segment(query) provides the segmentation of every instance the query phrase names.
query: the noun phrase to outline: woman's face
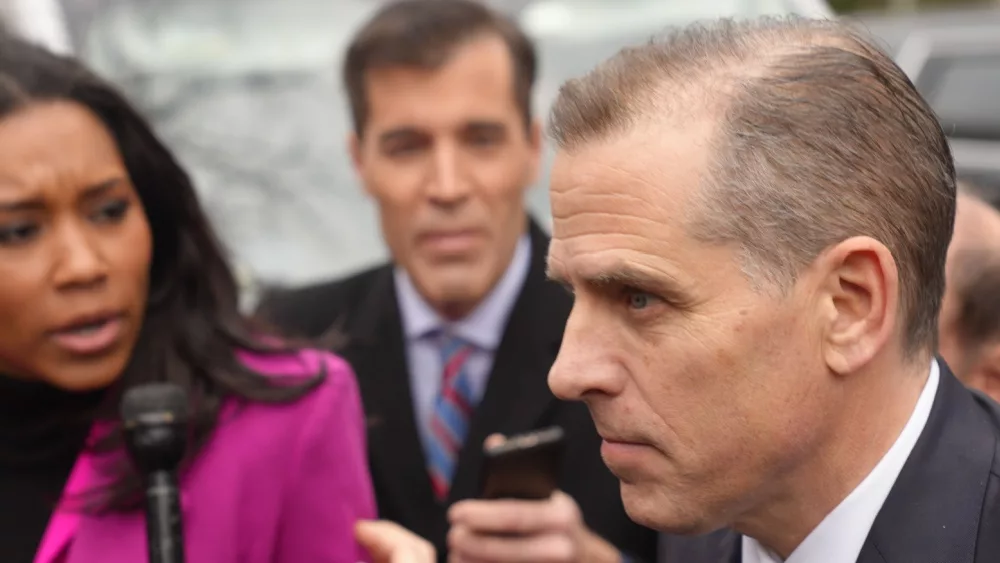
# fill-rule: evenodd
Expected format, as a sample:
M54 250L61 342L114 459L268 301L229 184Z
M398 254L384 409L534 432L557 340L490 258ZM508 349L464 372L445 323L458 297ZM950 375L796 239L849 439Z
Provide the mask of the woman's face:
M34 103L0 119L0 373L19 378L41 380L65 390L91 390L106 386L119 378L137 341L146 305L152 248L151 230L115 141L101 121L84 106L68 101Z

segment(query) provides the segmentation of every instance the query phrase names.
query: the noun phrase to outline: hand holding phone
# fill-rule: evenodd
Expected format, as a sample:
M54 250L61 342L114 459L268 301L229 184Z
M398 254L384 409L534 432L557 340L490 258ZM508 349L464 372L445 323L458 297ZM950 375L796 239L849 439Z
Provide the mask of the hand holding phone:
M587 528L578 505L568 494L558 490L558 478L563 468L564 433L561 428L552 427L505 439L490 437L485 446L480 499L462 500L449 509L449 520L452 526L449 536L450 556L460 559L504 562L552 560L553 553L573 553L571 561L618 561L621 556L614 547Z

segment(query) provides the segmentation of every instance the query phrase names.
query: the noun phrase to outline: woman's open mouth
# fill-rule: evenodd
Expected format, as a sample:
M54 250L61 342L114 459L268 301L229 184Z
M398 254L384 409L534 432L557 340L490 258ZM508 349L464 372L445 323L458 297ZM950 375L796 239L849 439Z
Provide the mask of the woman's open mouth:
M122 332L123 320L121 315L114 315L68 326L52 333L53 340L61 348L74 355L96 355L105 352L116 344Z

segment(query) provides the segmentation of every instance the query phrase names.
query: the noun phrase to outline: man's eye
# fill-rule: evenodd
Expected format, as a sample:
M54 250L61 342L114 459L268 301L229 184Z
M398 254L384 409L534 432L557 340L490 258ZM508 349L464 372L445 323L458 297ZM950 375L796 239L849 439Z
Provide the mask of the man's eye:
M419 145L413 144L408 144L404 145L400 145L392 147L388 152L389 156L398 157L409 155L415 153L420 149Z
M26 243L34 238L38 233L40 229L39 225L27 221L22 223L15 223L8 225L0 225L0 244L7 245L14 245Z
M654 297L647 293L636 291L631 291L627 293L626 299L627 298L629 307L639 310L644 309L652 304Z

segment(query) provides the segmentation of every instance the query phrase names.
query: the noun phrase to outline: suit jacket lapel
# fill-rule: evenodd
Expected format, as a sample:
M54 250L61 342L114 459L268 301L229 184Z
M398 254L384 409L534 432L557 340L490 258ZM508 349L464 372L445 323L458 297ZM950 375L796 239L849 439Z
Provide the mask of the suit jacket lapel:
M369 303L360 304L359 310L373 312L358 319L354 339L347 343L343 354L356 371L363 398L367 421L369 450L373 469L388 474L381 481L390 490L385 492L386 497L407 499L416 514L444 514L444 509L436 499L431 488L424 454L416 425L402 328L391 268L387 267L376 279L374 288L368 295ZM428 525L439 520L428 518Z
M480 475L478 469L482 463L482 445L487 436L494 432L510 435L535 429L548 408L554 404L555 399L547 385L547 374L557 354L566 322L572 305L571 298L562 288L546 279L545 270L549 239L535 223L531 221L530 230L532 245L531 264L522 290L513 308L496 354L485 393L473 419L468 437L460 455L451 495L454 500L478 496Z
M719 552L716 559L721 563L742 563L742 536L734 532L728 530L720 537L719 548Z
M858 563L907 563L911 561L947 561L951 563L970 563L974 561L975 539L979 535L980 516L997 444L986 415L973 399L972 394L958 382L940 359L941 375L936 398L926 425L875 521L858 559ZM941 486L945 483L952 483L960 486Z

